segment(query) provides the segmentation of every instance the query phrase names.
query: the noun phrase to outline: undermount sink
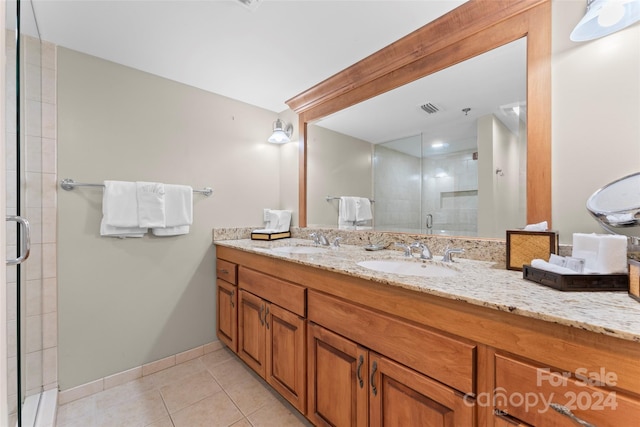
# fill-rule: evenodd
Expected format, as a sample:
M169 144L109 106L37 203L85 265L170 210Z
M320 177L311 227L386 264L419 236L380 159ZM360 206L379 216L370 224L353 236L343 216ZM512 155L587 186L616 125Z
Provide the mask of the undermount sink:
M458 272L445 266L415 261L387 260L370 260L356 263L360 266L379 272L406 275L428 277L449 277L457 275Z
M322 253L326 251L326 249L318 247L308 246L280 246L282 247L277 247L270 249L274 252L286 254L311 254Z

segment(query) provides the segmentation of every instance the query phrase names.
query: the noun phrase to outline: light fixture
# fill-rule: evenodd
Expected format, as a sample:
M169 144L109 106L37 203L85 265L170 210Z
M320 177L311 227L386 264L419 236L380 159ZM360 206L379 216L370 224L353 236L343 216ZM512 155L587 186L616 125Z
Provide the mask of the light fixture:
M282 144L290 142L290 138L292 134L293 130L293 126L284 122L280 119L277 119L273 125L273 131L272 135L268 138L268 142L279 144Z
M613 33L629 26L640 20L640 0L587 0L587 9L585 14L570 35L570 39L577 42L591 40L605 36Z
M449 144L444 142L435 142L431 144L431 148L438 149L448 148Z

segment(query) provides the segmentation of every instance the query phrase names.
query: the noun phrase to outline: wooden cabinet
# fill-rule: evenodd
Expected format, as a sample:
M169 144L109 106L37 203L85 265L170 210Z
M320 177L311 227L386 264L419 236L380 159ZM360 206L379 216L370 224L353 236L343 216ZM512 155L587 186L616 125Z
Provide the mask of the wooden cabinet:
M367 373L369 364L367 349L351 341L318 325L308 322L308 345L307 349L308 357L308 408L307 417L317 426L362 427L368 426L368 401L369 389Z
M266 307L267 303L261 298L243 290L240 291L238 322L238 355L244 362L263 378L265 377L266 369L266 330L265 326L266 316Z
M267 381L270 385L299 410L304 413L306 405L306 323L303 316L305 303L305 289L298 286L252 270L241 268L239 272L239 284L240 288L238 320L238 355L249 366Z
M237 349L240 357L317 426L351 427L384 426L574 427L576 421L548 407L531 405L533 397L567 407L573 415L597 427L636 425L640 415L640 343L565 325L385 284L291 260L267 256L240 249L218 246L218 337L237 336ZM601 369L617 375L616 385L587 384L577 376L583 369L594 374ZM238 329L233 333L234 321Z
M316 324L309 323L308 329L309 381L308 418L317 426L359 427L370 426L380 427L411 426L424 426L435 427L474 426L474 401L426 376L357 344Z
M237 318L238 292L236 283L237 273L237 265L221 259L217 259L216 265L217 275L216 283L217 307L216 317L217 325L217 335L219 339L233 351L237 353Z
M591 425L601 427L609 426L613 427L637 425L640 418L640 400L627 395L616 388L617 376L615 372L602 369L593 373L579 369L575 372L567 372L557 371L534 362L521 360L510 355L495 354L496 390L493 400L497 410L503 420L507 419L527 425L546 427L571 427L577 425Z

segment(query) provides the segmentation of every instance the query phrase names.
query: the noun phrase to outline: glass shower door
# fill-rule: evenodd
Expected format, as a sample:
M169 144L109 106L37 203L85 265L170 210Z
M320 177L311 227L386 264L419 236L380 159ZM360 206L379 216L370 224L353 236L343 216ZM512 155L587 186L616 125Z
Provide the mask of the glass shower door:
M42 203L42 82L41 45L31 1L17 1L6 2L6 114L5 146L6 160L6 251L8 260L6 265L7 307L7 360L8 370L7 387L9 420L0 420L0 424L27 426L34 425L43 386L43 319L42 300L43 296Z

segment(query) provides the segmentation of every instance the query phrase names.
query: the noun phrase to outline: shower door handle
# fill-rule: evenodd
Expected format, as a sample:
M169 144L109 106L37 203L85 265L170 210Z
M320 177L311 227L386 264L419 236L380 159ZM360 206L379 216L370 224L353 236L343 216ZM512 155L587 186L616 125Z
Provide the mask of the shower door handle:
M431 229L433 225L433 215L431 214L427 214L426 217L426 224L427 229Z
M18 258L5 260L7 265L16 265L21 263L27 259L30 253L30 225L28 221L24 218L19 216L7 216L6 219L7 222L14 221L20 224L23 232L21 234L22 239L21 252L20 256Z

